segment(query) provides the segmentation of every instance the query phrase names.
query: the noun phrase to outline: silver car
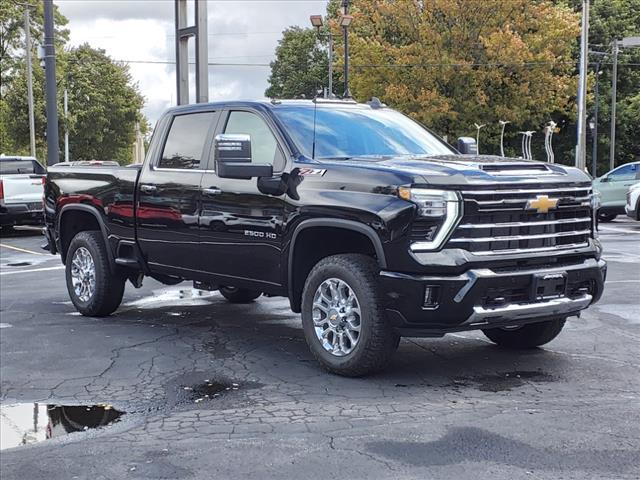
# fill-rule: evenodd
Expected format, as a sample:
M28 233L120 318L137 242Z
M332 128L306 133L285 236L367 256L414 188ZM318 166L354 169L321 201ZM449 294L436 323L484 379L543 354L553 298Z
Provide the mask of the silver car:
M598 217L600 222L609 222L616 218L618 215L625 214L626 194L630 186L636 183L640 180L640 162L632 162L620 166L612 170L599 178L593 180L593 189L600 194L600 201L601 205L598 211Z

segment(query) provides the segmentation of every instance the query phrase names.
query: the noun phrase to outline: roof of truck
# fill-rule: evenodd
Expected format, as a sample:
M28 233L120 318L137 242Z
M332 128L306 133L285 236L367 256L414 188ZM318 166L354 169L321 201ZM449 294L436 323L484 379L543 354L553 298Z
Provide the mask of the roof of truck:
M225 108L230 107L252 107L259 106L271 108L277 107L281 105L318 106L334 106L364 108L381 108L386 106L376 99L366 103L359 103L352 99L324 98L318 98L316 99L264 99L224 101L183 105L171 108L167 112L175 113L178 112L193 112L207 109L213 107Z

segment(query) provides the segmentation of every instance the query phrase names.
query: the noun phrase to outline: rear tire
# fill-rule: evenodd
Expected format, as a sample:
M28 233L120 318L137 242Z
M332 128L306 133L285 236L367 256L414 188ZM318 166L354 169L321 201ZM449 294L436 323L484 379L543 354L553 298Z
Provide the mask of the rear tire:
M604 222L605 223L613 221L618 215L613 213L605 213L607 212L598 211L598 215L597 213L599 223L600 222Z
M359 254L341 254L325 258L316 264L306 280L302 296L302 320L305 337L311 351L320 364L327 370L336 374L352 377L367 375L381 370L387 365L399 342L399 336L390 325L385 315L378 289L378 277L379 271L377 263L373 258Z
M224 286L219 288L220 293L231 303L247 303L251 302L261 296L262 292L249 289L240 288L234 287Z
M105 243L102 234L97 231L84 231L77 234L71 241L66 258L66 281L69 295L76 309L84 316L100 317L109 315L117 309L122 301L126 279L124 276L112 273Z
M537 347L545 344L556 338L561 331L567 319L563 318L525 325L515 329L506 329L502 328L486 329L482 331L491 341L502 347L517 349L528 349Z

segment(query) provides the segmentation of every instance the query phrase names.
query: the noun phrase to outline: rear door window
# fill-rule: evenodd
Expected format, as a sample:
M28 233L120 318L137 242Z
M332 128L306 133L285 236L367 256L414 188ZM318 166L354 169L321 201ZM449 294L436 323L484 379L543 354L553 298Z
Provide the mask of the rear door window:
M45 174L46 172L44 168L37 161L26 159L12 159L8 160L0 160L0 175L21 174Z
M215 112L203 112L176 116L173 120L165 143L161 157L157 165L160 168L164 168L188 170L200 169L203 161L206 143Z

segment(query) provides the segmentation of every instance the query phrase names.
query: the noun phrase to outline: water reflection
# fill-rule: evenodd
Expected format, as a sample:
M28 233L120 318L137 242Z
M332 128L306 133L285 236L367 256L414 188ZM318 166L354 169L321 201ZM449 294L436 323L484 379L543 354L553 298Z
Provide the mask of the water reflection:
M105 426L117 421L124 413L106 404L92 405L51 405L35 403L21 403L23 404L0 405L0 450L39 442L71 433Z

